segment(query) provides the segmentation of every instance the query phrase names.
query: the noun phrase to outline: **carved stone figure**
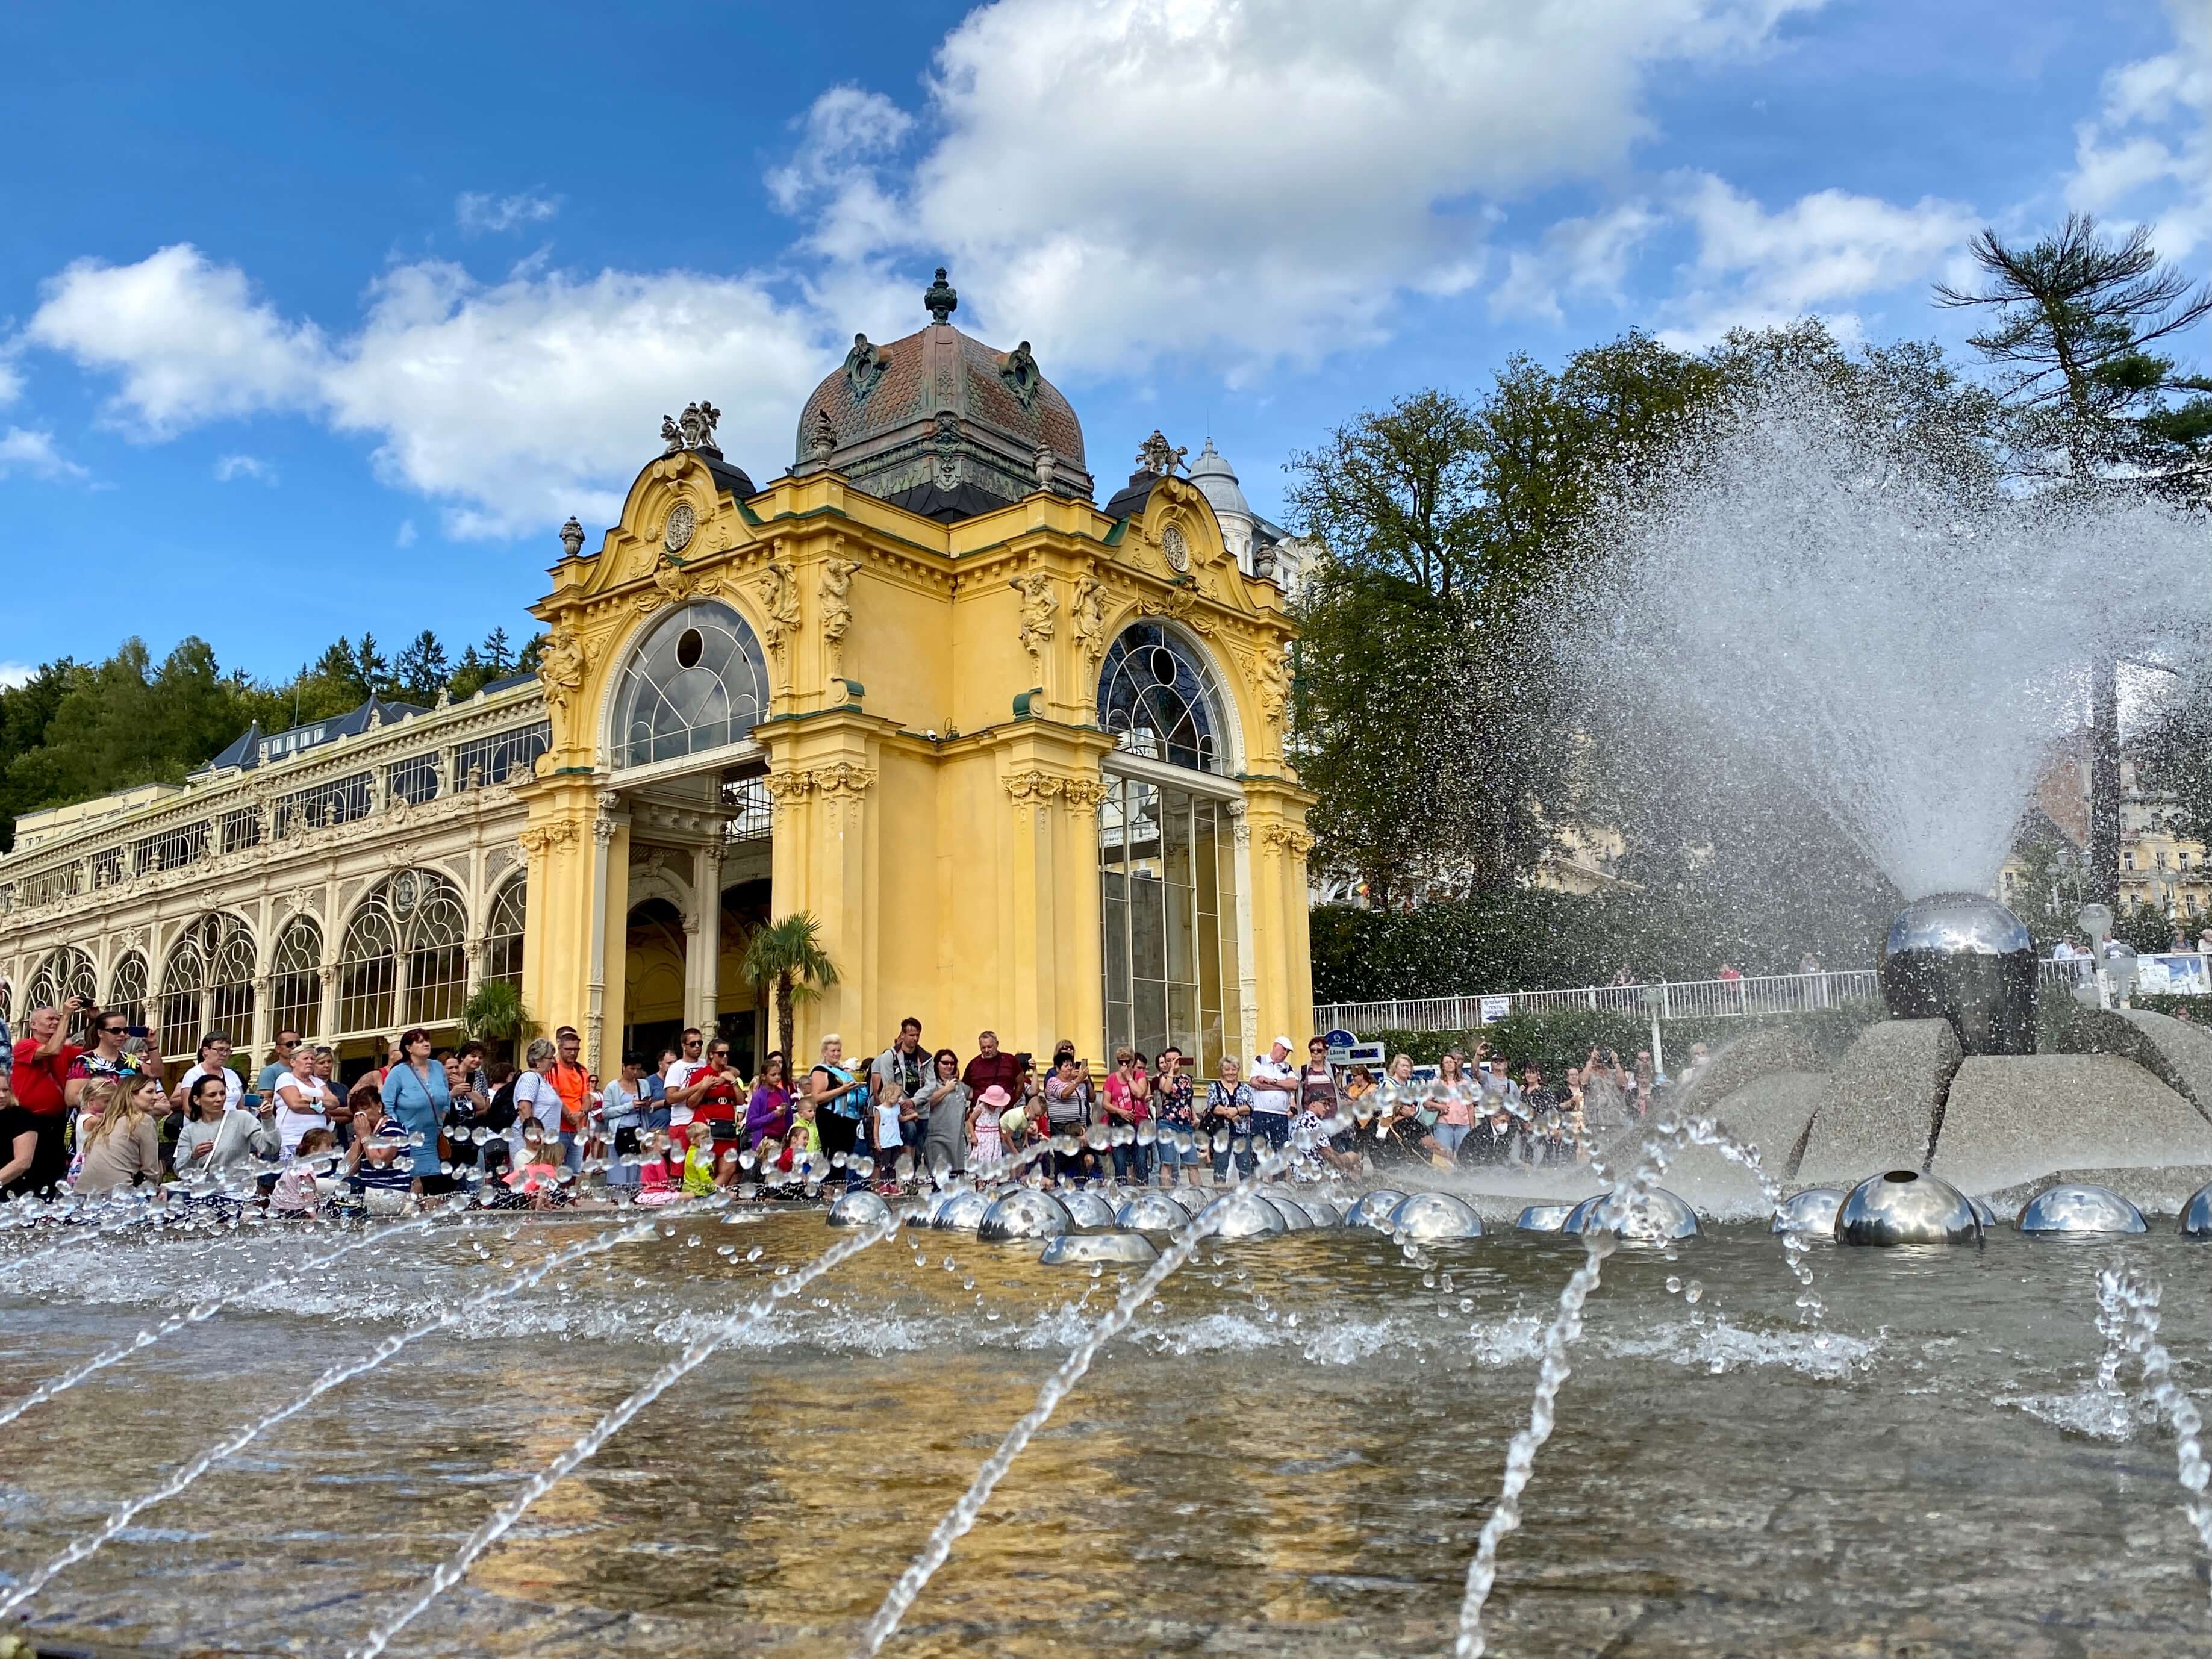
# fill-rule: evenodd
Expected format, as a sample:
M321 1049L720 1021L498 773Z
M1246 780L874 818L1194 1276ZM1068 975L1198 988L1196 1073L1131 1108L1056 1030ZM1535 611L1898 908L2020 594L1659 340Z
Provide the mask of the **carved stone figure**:
M702 399L686 407L678 422L684 447L719 459L721 452L714 445L714 430L721 412L708 401Z
M565 709L570 696L582 685L587 664L584 653L574 638L564 630L556 629L549 635L539 659L538 677L545 687L549 702Z
M1055 630L1059 603L1049 573L1034 569L1014 580L1013 585L1022 596L1018 638L1024 649L1036 661L1041 677L1043 655Z
M1262 647L1251 659L1260 708L1269 726L1280 726L1288 707L1291 688L1289 670L1280 647L1272 642Z
M799 587L793 568L786 562L775 561L766 566L767 583L763 606L765 619L764 642L771 655L781 657L788 641L801 627L801 606Z
M665 442L664 457L672 457L683 452L685 447L684 434L674 417L664 415L660 434Z
M1170 447L1161 430L1157 428L1140 447L1137 458L1139 467L1164 478L1172 477L1187 453L1187 447Z
M1106 612L1109 590L1096 577L1085 576L1079 582L1075 604L1075 630L1089 672L1095 674L1109 647Z
M833 556L824 562L819 592L819 611L822 636L827 648L830 678L836 678L842 673L842 641L852 619L851 586L854 575L860 568L858 562Z

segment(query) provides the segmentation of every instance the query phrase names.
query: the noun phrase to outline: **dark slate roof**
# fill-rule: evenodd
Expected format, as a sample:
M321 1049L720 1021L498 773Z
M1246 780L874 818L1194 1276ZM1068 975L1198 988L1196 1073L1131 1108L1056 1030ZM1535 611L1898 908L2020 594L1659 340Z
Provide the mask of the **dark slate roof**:
M264 744L282 745L277 751L283 755L301 752L369 729L372 719L384 725L429 712L422 707L406 702L384 700L374 696L351 711L270 734L261 733L257 723L210 760L202 770L214 770L227 768L251 769L259 765Z
M707 465L719 489L729 490L740 501L748 499L759 493L753 482L742 468L716 455L694 451L694 454Z
M536 682L537 677L534 672L524 672L488 682L480 689L480 695L492 694Z
M915 514L950 524L1008 506L1008 501L988 492L971 481L963 480L950 492L932 483L901 490L884 498L887 501Z
M1127 484L1109 499L1103 510L1109 520L1136 516L1143 512L1153 489L1160 481L1160 475L1148 470L1141 469L1131 475Z

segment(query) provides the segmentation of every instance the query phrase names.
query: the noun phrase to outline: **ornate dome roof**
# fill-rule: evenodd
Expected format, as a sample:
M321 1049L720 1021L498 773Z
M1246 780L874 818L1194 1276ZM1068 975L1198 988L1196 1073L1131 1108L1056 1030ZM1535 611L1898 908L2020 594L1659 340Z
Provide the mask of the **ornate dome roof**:
M843 365L818 385L801 410L797 433L795 476L835 470L860 488L927 516L951 520L991 510L1042 489L1088 500L1091 494L1079 422L1066 399L1041 374L1026 341L1003 353L952 326L948 319L958 302L942 268L924 298L933 321L916 333L881 346L858 334Z
M1232 513L1252 518L1252 510L1228 461L1219 454L1209 435L1199 457L1188 465L1188 477L1206 495L1218 516Z

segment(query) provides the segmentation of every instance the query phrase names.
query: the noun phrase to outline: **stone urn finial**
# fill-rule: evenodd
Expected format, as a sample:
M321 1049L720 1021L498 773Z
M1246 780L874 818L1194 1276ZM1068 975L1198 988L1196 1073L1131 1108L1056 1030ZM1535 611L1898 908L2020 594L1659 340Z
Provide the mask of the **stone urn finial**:
M583 527L576 517L571 515L562 526L558 533L567 557L572 558L578 557L586 536Z

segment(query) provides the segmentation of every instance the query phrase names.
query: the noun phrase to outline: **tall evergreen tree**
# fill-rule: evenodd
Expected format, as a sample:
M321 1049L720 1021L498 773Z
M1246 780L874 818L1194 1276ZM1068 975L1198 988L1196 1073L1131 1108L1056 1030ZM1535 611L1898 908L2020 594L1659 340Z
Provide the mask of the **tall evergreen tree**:
M2054 483L2069 489L2148 490L2202 506L2212 487L2212 379L2181 371L2160 346L2185 335L2212 314L2212 292L2160 260L2144 226L2116 240L2100 233L2092 216L2070 213L2057 230L2027 246L2008 243L1990 228L1975 236L1970 251L1983 279L1978 289L1936 288L1939 305L1984 312L1991 320L1970 343L2005 371L2005 393L2031 415L2031 434ZM2088 855L2093 892L2106 905L2118 901L2121 831L2119 703L2117 661L2107 658L2091 665L2091 817Z
M399 653L393 664L392 677L398 694L408 701L425 705L434 703L451 678L451 666L445 647L432 630L425 629Z

